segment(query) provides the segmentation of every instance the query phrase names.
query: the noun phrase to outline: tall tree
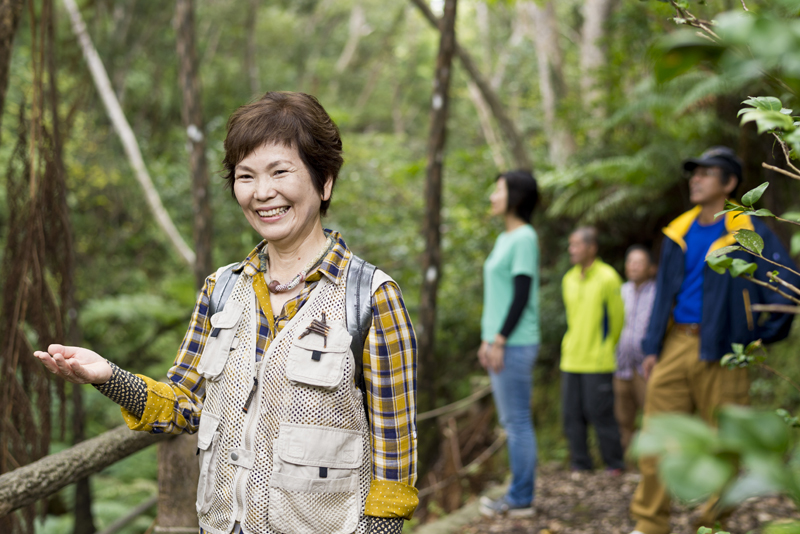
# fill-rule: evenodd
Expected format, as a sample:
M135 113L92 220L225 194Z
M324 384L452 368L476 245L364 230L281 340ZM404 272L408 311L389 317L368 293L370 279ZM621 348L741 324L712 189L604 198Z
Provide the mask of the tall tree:
M203 117L201 91L199 80L195 44L194 9L193 0L177 0L175 21L177 53L179 61L179 78L182 94L182 117L190 147L190 166L193 209L193 232L195 247L194 275L197 288L201 288L206 277L213 268L211 245L212 237L212 216L210 204L208 167L206 157L206 138Z
M260 90L259 73L257 55L257 45L256 32L259 2L258 0L248 0L248 8L246 12L247 16L245 23L247 41L245 51L245 68L247 77L249 81L251 96L258 94Z
M30 101L20 104L18 136L6 176L8 225L0 277L4 283L0 316L0 470L2 474L47 455L51 434L52 400L49 376L31 355L33 351L32 339L44 346L64 339L72 329L73 292L72 287L73 259L71 230L66 201L66 191L56 78L52 0L42 0L39 11L30 9L30 65L33 80ZM34 508L30 506L24 510L22 523L15 514L0 518L0 532L34 532ZM57 385L62 408L65 400L64 388L62 383ZM66 417L61 412L62 432ZM87 494L79 489L78 499ZM92 530L90 511L87 520ZM85 503L78 510L86 511ZM0 90L5 92L6 82Z
M442 176L449 104L449 91L452 69L452 60L455 50L455 27L457 0L446 0L442 20L439 49L436 65L430 115L430 131L428 143L425 194L425 219L423 225L425 244L422 263L423 273L419 315L420 321L418 349L420 368L428 370L420 373L430 396L429 401L433 401L433 388L430 379L433 369L435 340L436 306L441 267L441 218Z
M545 134L548 140L548 152L551 163L557 167L562 167L576 150L575 141L571 133L559 119L558 111L567 91L563 69L563 54L558 37L558 22L556 18L554 1L548 0L543 6L531 1L524 1L517 3L521 20L527 35L533 40L536 50L539 85Z
M530 169L531 163L523 139L514 123L506 112L504 107L496 93L478 68L470 54L456 43L454 53L458 58L469 76L478 88L483 98L491 110L509 144L517 168ZM430 9L425 0L411 0L430 23L441 31L443 26Z
M209 191L209 177L205 153L206 143L195 43L194 0L177 0L175 18L176 41L179 64L179 79L182 95L182 117L190 148L190 167L193 208L193 228L196 256L194 271L196 288L200 288L213 267L211 253L212 221ZM199 475L199 469L191 454L196 448L197 436L184 435L159 445L158 455L159 473L158 529L188 531L197 528L198 523L194 510L194 491Z
M5 97L8 84L10 65L14 38L16 34L21 16L22 9L25 4L24 0L0 0L0 118L5 107Z
M590 112L596 117L603 116L605 107L600 104L601 90L598 86L597 73L606 63L606 53L603 42L605 35L606 23L616 4L616 0L585 0L582 11L584 20L581 32L580 61L582 100L585 106L585 111Z

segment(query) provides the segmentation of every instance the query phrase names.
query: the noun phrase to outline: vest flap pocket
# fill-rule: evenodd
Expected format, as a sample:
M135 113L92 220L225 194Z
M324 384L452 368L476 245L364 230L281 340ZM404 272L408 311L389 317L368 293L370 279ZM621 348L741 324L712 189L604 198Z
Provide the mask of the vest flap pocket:
M292 346L287 356L286 375L290 381L330 389L337 389L342 382L344 374L344 366L348 352L331 352L305 349L297 346Z
M212 328L233 328L238 322L244 308L244 304L228 299L223 310L214 314L210 320Z
M216 432L220 421L220 417L210 412L205 411L201 413L198 434L198 448L202 450L208 450L212 443L214 435Z
M344 326L340 324L328 324L329 332L327 336L322 335L309 329L313 320L307 320L301 327L297 329L297 338L293 341L293 345L311 351L317 351L333 353L337 353L346 352L350 345L352 336L349 334ZM305 336L302 335L308 332Z
M354 469L362 465L362 434L358 431L311 425L304 425L281 423L278 441L278 454L283 461L304 466L347 469Z
M211 330L209 334L197 368L198 372L206 379L215 380L222 374L230 352L236 349L238 342L236 335L237 326L241 319L244 307L242 303L228 300L224 310L214 314L211 318Z

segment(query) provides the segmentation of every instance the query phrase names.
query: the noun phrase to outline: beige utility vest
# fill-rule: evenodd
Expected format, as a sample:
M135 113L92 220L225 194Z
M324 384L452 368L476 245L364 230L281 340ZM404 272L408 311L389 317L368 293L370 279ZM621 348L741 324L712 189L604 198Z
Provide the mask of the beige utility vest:
M212 330L196 370L205 378L205 399L198 432L200 475L197 497L197 509L201 528L215 534L230 534L237 520L246 534L298 533L343 534L366 532L367 523L362 513L372 476L370 435L360 391L354 384L354 360L350 347L351 337L345 325L345 274L337 284L323 276L301 309L276 336L259 364L255 360L259 321L258 305L250 275L241 273L223 310L211 317ZM330 331L326 339L313 332L299 339L313 319L321 320L323 312ZM390 277L376 270L372 292Z

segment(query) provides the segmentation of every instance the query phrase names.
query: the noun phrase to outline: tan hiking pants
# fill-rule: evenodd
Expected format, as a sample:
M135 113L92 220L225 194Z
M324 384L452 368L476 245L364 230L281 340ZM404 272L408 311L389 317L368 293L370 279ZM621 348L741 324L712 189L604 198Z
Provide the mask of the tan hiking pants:
M644 413L646 426L648 417L657 414L672 412L700 415L709 424L715 424L715 410L723 404L749 404L749 381L747 369L726 369L717 362L699 361L699 337L672 329L667 335L660 359L647 384ZM670 530L669 518L670 508L670 497L660 482L657 473L657 458L640 458L639 464L641 479L631 503L631 515L637 520L636 529L646 534L668 534ZM705 505L700 524L711 527L720 515L714 498Z

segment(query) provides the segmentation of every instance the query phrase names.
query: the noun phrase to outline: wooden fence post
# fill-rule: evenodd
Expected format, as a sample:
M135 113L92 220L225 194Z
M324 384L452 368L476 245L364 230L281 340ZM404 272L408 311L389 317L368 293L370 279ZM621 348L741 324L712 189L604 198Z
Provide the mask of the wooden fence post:
M154 534L197 534L199 525L195 507L197 484L199 476L199 465L196 454L197 435L182 434L175 439L160 443L158 447L158 500L157 523Z

